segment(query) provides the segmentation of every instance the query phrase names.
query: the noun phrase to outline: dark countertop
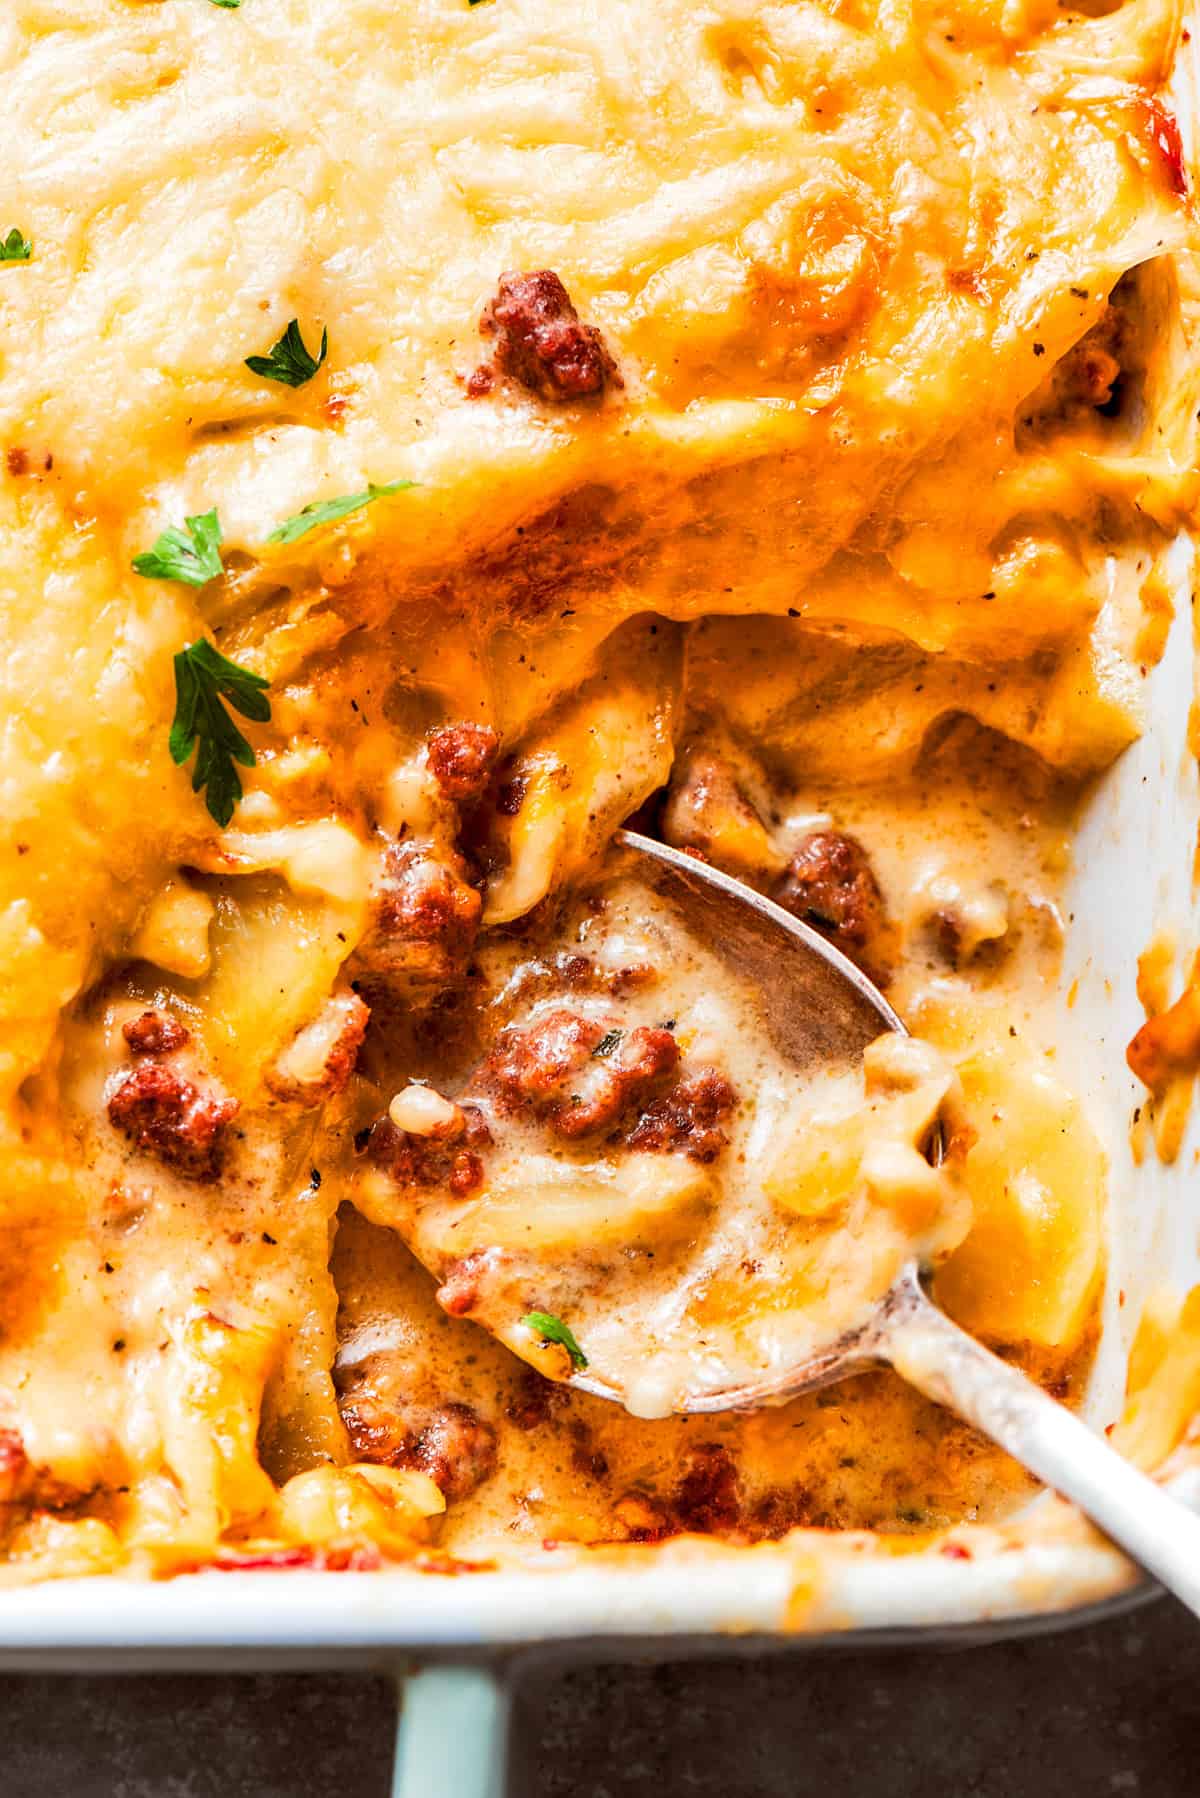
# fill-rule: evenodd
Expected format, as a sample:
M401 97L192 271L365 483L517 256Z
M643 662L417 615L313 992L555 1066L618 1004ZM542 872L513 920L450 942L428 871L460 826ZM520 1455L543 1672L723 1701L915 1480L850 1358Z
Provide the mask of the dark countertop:
M521 1690L516 1705L514 1798L945 1798L1121 1798L1193 1798L1200 1789L1200 1624L1165 1600L1112 1623L1062 1635L980 1649L844 1652L643 1666L578 1668ZM393 1700L388 1682L370 1677L310 1675L85 1679L1 1676L2 1798L384 1798L388 1790Z

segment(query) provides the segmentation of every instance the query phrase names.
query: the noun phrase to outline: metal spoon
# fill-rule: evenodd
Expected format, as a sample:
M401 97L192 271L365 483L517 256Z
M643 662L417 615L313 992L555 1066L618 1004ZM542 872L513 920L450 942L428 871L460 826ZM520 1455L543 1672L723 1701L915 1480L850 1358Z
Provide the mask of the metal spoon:
M1200 1616L1200 1519L1123 1459L1074 1415L953 1323L925 1294L916 1263L909 1263L865 1322L816 1356L763 1382L687 1395L675 1406L679 1412L706 1413L774 1405L884 1362L925 1395L961 1415L1047 1485L1071 1500L1136 1561ZM906 1027L867 977L814 929L736 880L687 855L631 831L621 831L616 840L644 860L639 872L683 917L688 927L761 995L765 1022L781 1052L801 1069L835 1060L856 1059L880 1033ZM573 1386L620 1403L621 1390L583 1370L572 1375Z

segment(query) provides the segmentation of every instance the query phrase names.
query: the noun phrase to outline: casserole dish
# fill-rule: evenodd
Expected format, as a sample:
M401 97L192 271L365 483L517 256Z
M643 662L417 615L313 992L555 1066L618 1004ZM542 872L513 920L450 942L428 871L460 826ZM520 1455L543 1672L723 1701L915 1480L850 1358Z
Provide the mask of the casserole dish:
M169 1659L192 1665L321 1663L331 1659L402 1665L413 1654L434 1663L407 1688L397 1778L403 1795L448 1790L463 1798L497 1788L504 1707L499 1678L514 1656L601 1642L609 1654L649 1643L805 1639L816 1644L851 1631L940 1640L1004 1628L1038 1628L1138 1594L1136 1579L1124 1562L1045 1497L1003 1527L921 1547L819 1530L794 1531L782 1541L740 1548L689 1538L655 1547L550 1549L537 1567L477 1572L393 1569L335 1581L316 1571L180 1573L169 1583L116 1583L104 1576L7 1591L0 1606L0 1655L9 1665L158 1667ZM1191 1143L1185 1135L1171 1167L1132 1147L1127 1122L1139 1104L1139 1087L1125 1067L1124 1048L1140 1020L1136 961L1156 932L1170 926L1186 938L1196 814L1195 773L1188 746L1193 650L1185 627L1190 556L1181 542L1171 563L1176 622L1162 660L1145 675L1148 729L1095 785L1077 842L1055 1043L1103 1139L1110 1172L1108 1275L1100 1346L1087 1403L1098 1424L1118 1415L1134 1328L1146 1300L1165 1281L1183 1292L1195 1283L1195 1216L1188 1211ZM236 419L215 421L200 453L214 464L237 439ZM287 547L309 530L312 501L266 538ZM245 569L235 562L225 594L235 629ZM166 561L158 544L133 562L138 575L159 576ZM202 514L197 499L188 526L208 527L210 553L216 513ZM391 480L352 498L366 504L406 484ZM1185 1453L1177 1470L1181 1494L1191 1495ZM337 556L323 571L336 589ZM213 818L224 808L209 790Z

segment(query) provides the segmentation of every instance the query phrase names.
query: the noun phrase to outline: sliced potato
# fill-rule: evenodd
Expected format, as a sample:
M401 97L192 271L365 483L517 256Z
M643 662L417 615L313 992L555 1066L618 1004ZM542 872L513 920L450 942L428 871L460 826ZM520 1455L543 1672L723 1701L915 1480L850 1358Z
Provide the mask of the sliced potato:
M254 875L221 882L214 893L216 911L211 926L212 969L199 994L210 1023L208 1042L219 1071L235 1091L244 1093L259 1083L266 1068L323 1007L353 940L358 912L332 899L298 894L272 875Z
M1064 1348L1079 1340L1103 1270L1102 1211L1107 1161L1077 1099L1045 1068L1000 1048L972 1057L960 1069L966 1112L979 1136L966 1157L964 1177L974 1206L974 1222L964 1242L940 1269L936 1284L937 1299L964 1327L997 1340Z
M866 1115L861 1077L849 1074L837 1078L815 1106L806 1099L793 1109L777 1137L762 1183L767 1198L790 1213L809 1219L830 1218L844 1210L861 1187Z
M563 1245L594 1245L609 1249L657 1240L695 1225L697 1213L715 1201L716 1189L709 1169L678 1155L628 1155L619 1160L572 1163L541 1155L528 1155L512 1173L504 1172L472 1202L423 1208L416 1220L417 1249L423 1260L460 1256L475 1247L494 1246L533 1251Z
M513 778L524 786L517 814L496 819L497 853L506 868L489 885L485 908L486 925L505 923L525 914L562 880L576 876L603 850L615 828L669 778L673 756L680 660L677 633L660 622L637 619L613 634L600 651L598 672L538 728L516 760Z
M445 1512L445 1498L433 1480L419 1471L362 1464L345 1467L320 1467L300 1474L288 1481L277 1497L275 1524L282 1539L307 1546L367 1540L393 1555L404 1556L427 1541L427 1519Z

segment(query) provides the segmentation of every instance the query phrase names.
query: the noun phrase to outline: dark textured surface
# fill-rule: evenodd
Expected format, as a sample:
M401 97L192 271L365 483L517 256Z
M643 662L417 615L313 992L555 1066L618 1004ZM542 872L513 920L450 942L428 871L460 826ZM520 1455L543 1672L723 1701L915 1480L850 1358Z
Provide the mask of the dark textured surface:
M1061 1636L962 1651L890 1651L671 1668L580 1670L558 1683L547 1704L528 1696L518 1711L519 1735L527 1745L518 1798L908 1798L1049 1798L1131 1794L1144 1798L1195 1798L1200 1791L1200 1623L1165 1601L1113 1624Z
M384 1798L389 1790L394 1708L391 1683L376 1679L296 1676L116 1678L102 1680L0 1675L1 1798Z
M528 1683L517 1700L514 1798L946 1798L1121 1798L1194 1798L1200 1790L1200 1624L1164 1602L1116 1623L1064 1636L967 1651L883 1651L640 1667L587 1667ZM0 1677L1 1798L384 1798L388 1788L393 1707L387 1682L366 1677L293 1676L84 1679Z

